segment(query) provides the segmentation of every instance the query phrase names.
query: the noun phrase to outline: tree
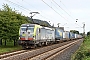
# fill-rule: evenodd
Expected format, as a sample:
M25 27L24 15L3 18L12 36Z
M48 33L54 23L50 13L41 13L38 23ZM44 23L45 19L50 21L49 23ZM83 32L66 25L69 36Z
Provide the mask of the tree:
M74 30L70 30L70 32L72 32L76 34L79 34L79 31Z
M18 40L19 34L19 29L21 25L21 24L25 23L29 23L28 22L26 17L21 15L21 13L19 13L15 10L13 10L6 4L4 4L3 7L3 9L0 9L0 38L4 39L5 40Z
M87 36L89 36L90 34L90 30L88 33L87 31Z
M83 36L83 33L79 33L79 34Z

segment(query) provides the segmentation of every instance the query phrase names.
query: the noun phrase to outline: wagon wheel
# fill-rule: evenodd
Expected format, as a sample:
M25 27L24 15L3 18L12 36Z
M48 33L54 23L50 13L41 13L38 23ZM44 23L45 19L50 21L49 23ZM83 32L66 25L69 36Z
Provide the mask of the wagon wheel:
M34 44L34 48L37 48L37 46L38 45Z
M42 43L41 42L37 45L40 47L42 47Z

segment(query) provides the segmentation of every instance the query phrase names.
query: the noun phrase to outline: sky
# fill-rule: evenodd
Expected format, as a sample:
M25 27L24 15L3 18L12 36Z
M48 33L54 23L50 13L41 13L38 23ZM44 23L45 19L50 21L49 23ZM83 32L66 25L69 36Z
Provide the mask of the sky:
M31 12L39 12L39 14L35 14L37 15L33 16L33 19L38 19L49 22L52 26L54 24L55 27L57 27L58 22L60 27L65 27L63 28L67 31L74 30L80 31L78 32L83 33L83 24L85 24L85 32L86 34L89 30L90 32L90 21L89 23L90 17L90 0L0 0L1 1L0 4L0 9L1 9L3 4L8 4L11 8L16 10L18 12L23 13L21 14L29 17L31 16L30 13ZM76 21L77 19L77 23Z

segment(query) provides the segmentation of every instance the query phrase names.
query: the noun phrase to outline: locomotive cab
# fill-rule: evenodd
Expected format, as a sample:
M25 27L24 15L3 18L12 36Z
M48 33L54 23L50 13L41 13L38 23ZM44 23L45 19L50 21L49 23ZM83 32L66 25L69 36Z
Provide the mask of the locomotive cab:
M20 40L33 40L34 28L35 27L30 27L26 26L28 27L21 27L20 30L21 30L20 33Z
M34 36L34 25L24 24L22 25L21 26L19 32L19 37L18 44L21 45L23 45L21 46L27 48L25 47L26 45L28 49L28 46L33 45L34 45L34 41L33 41L35 37Z
M54 32L55 34L55 29L41 26L36 24L22 24L19 31L19 37L18 44L25 48L29 48L39 46L46 45L50 43L50 42L53 43L54 43L55 39L55 35Z

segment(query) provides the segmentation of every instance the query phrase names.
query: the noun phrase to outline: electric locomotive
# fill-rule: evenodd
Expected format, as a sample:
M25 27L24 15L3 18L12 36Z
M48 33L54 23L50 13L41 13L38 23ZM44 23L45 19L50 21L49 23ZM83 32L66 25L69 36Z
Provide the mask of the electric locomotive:
M39 46L46 45L52 42L52 44L55 40L55 29L47 27L45 27L35 24L22 24L19 30L19 37L18 44L22 46L24 48L29 48Z

